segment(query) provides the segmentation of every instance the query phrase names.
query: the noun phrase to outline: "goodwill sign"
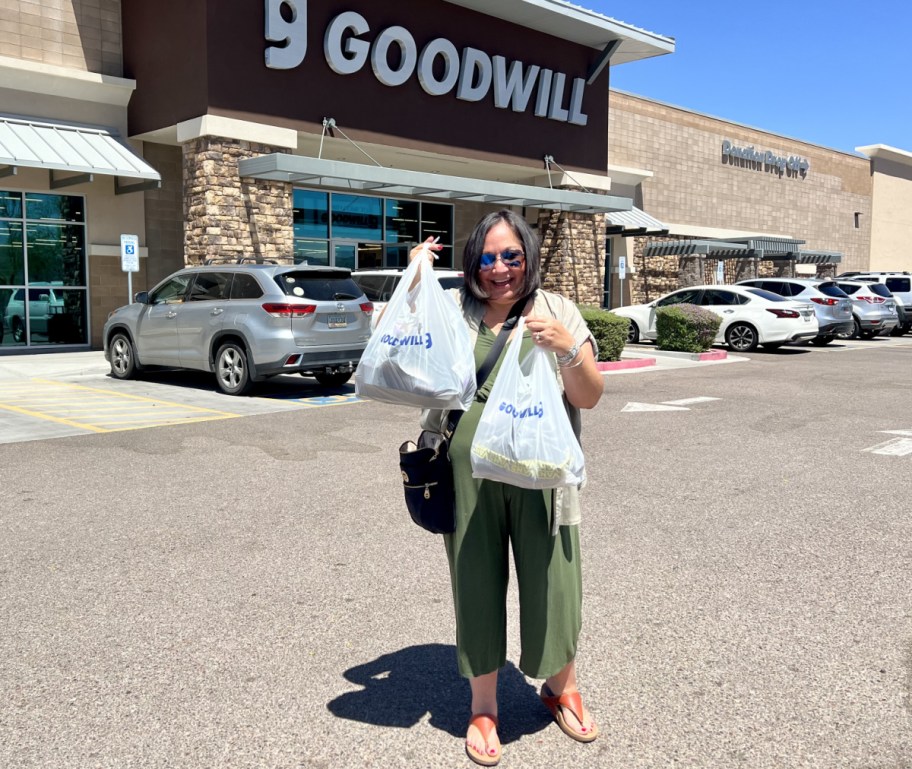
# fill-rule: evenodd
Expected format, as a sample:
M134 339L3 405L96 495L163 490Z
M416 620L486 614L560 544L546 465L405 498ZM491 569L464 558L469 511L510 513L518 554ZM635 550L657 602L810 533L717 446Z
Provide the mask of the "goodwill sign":
M396 25L374 32L366 18L355 11L343 11L331 19L323 33L323 54L329 67L339 75L349 75L361 71L369 62L374 75L381 84L391 87L401 86L415 76L423 90L433 96L444 96L455 92L455 98L470 102L480 102L492 93L495 107L521 113L531 109L535 116L581 126L587 125L588 117L583 111L582 104L587 83L585 78L573 78L569 87L569 102L566 98L569 76L565 73L515 60L508 62L504 57L466 46L460 49L445 37L433 38L420 49L414 37L406 27ZM294 69L303 62L307 53L307 0L265 0L265 39L269 44L264 51L267 68L282 70ZM390 52L396 53L394 66L390 64Z

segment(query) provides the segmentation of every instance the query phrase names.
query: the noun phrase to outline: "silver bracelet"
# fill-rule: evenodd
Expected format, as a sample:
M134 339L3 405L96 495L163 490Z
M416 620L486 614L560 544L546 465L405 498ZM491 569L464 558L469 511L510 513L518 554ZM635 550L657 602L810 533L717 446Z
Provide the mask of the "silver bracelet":
M577 357L580 359L575 363L559 364L559 368L563 370L566 369L576 368L582 364L584 359L578 354Z

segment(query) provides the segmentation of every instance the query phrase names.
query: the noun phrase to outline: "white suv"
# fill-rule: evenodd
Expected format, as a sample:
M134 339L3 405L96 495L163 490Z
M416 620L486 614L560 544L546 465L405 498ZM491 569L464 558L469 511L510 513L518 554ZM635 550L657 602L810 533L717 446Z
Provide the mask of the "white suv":
M404 269L387 268L385 269L366 269L353 271L351 277L375 307L372 319L372 327L376 325L377 320L404 273ZM434 271L443 289L457 288L464 285L464 272L457 270L439 268Z
M64 302L60 290L60 284L33 282L28 290L28 318L32 335L49 339L49 327L51 316L64 313ZM26 288L18 288L12 295L4 311L4 325L11 334L15 343L19 344L24 342L26 337Z
M909 272L891 271L868 271L866 272L844 273L840 277L851 278L851 280L873 283L881 283L892 293L895 300L899 323L890 333L894 336L900 336L912 330L912 276Z

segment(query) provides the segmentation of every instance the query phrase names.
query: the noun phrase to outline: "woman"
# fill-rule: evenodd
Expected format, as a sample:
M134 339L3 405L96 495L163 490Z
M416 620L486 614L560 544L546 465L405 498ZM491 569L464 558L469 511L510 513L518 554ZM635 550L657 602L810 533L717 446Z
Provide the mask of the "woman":
M512 546L519 590L522 652L519 667L530 678L544 678L541 697L564 732L580 742L590 742L598 735L596 724L579 699L574 662L581 623L581 587L578 489L530 490L472 477L469 449L487 397L499 369L499 362L478 390L475 401L459 422L450 443L456 496L457 530L445 536L457 621L457 653L460 673L469 679L472 693L471 716L465 743L468 756L479 765L492 766L500 760L501 748L497 734L497 674L506 661L506 596L509 564L508 543ZM464 250L465 287L451 290L461 308L474 343L476 367L481 365L515 302L527 297L522 355L536 345L555 354L555 368L575 431L579 432L579 408L594 408L603 392L603 379L595 364L595 342L575 305L566 298L541 290L539 241L522 217L506 209L482 218L469 237ZM447 412L425 411L421 419L424 429L444 431ZM440 248L430 240L413 250L410 259Z

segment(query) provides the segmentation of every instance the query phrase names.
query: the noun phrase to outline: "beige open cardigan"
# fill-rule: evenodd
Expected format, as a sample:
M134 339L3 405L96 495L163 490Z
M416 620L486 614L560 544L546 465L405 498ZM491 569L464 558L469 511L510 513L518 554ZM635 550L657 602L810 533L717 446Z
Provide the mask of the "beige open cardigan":
M530 315L539 317L550 315L564 325L579 346L589 341L597 357L597 344L575 304L564 296L541 290L537 290ZM580 521L579 487L562 487L553 490L553 519L552 533L556 534L560 525L577 525ZM472 346L474 348L486 307L484 303L472 298L463 287L447 291L460 307L469 330ZM443 432L447 422L449 410L422 410L421 419L421 429ZM574 432L579 440L581 429L581 411L564 399L564 403ZM563 385L555 359L555 375L562 393Z

